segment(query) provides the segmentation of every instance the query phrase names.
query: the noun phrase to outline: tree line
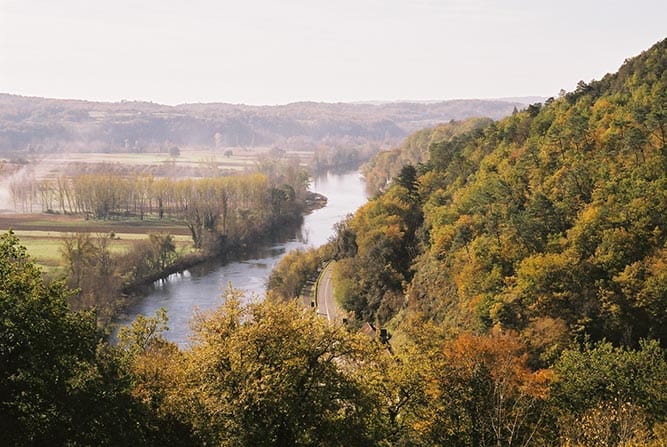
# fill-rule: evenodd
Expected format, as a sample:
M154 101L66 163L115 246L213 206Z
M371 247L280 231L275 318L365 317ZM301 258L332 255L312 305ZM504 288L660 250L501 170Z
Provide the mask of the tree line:
M123 176L116 174L96 175L84 174L72 177L51 180L52 192L67 213L81 214L93 219L146 220L149 229L151 222L167 221L186 226L191 234L194 250L177 252L172 234L159 232L159 226L149 233L146 240L136 242L124 253L113 253L110 248L115 237L114 233L93 235L86 233L75 233L64 237L61 251L67 285L78 292L69 298L74 310L96 308L99 322L106 323L126 304L125 296L138 286L184 269L208 258L237 256L280 234L300 222L305 203L308 175L297 165L285 165L268 160L258 167L263 171L230 176L179 180L138 175Z

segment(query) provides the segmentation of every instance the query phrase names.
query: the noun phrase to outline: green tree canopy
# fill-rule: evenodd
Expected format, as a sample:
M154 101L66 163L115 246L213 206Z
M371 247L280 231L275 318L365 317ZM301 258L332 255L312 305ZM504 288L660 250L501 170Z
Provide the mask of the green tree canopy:
M39 270L28 256L16 237L10 232L0 236L0 434L5 445L115 445L139 442L143 439L139 429L138 408L132 403L119 359L108 347L101 343L102 337L96 327L96 320L93 312L71 312L66 301L71 293L62 282L45 283Z

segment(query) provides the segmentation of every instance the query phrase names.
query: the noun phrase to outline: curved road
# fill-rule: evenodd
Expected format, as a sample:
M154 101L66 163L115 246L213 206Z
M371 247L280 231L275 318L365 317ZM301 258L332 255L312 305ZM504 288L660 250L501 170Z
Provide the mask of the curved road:
M317 295L318 314L326 316L329 321L336 321L339 314L338 308L334 298L332 278L332 269L333 263L329 263L321 273L317 286L316 297Z

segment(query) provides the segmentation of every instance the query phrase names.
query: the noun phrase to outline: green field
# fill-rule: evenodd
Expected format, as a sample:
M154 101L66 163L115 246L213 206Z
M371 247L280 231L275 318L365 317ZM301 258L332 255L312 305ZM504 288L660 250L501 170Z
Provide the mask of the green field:
M22 244L27 248L28 252L43 269L47 272L52 272L62 266L62 256L61 252L63 245L63 238L70 236L73 233L64 233L48 231L15 231L14 233L18 236ZM148 234L128 233L116 233L110 244L110 251L117 254L126 253L136 242L148 239ZM189 252L192 248L192 241L189 236L181 235L175 235L174 238L178 253Z

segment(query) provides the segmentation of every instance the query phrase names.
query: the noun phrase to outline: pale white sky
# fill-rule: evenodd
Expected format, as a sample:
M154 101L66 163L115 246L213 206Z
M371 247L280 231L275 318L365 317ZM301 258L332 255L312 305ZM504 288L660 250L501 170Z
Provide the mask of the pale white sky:
M145 100L168 104L191 102L224 102L258 104L278 104L306 100L333 102L369 100L483 98L532 95L555 96L561 88L571 91L579 80L589 81L616 70L625 58L635 55L667 36L667 1L659 0L277 0L0 0L0 92L34 96L112 101Z

